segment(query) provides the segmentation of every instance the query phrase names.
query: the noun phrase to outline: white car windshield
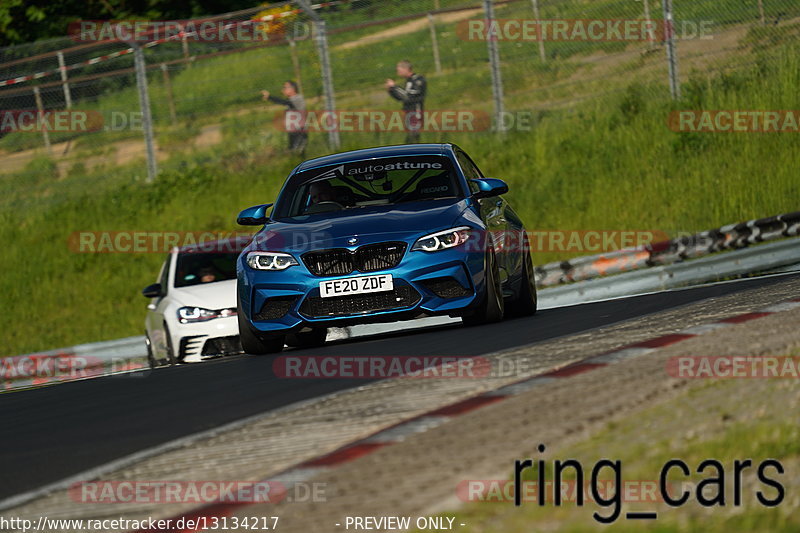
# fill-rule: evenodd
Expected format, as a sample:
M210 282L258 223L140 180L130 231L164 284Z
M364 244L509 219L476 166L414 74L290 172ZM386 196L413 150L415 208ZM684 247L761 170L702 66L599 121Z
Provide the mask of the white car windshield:
M212 252L197 250L180 252L177 261L175 277L175 287L184 287L227 280L236 279L236 262L239 252Z

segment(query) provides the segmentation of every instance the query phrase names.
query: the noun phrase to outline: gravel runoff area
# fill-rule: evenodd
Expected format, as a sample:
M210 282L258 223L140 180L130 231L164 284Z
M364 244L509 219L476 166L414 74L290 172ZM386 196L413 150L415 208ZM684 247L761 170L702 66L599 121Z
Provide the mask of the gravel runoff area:
M799 311L789 311L697 337L633 360L544 385L519 396L489 406L324 473L310 481L325 484L325 501L244 506L237 512L242 515L279 515L283 531L335 531L346 516L418 514L446 510L458 503L454 489L462 480L505 478L510 474L514 458L528 457L541 441L552 451L590 435L611 421L657 403L672 401L700 383L669 378L664 367L667 357L681 353L704 354L783 353L800 342ZM225 480L260 481L298 462L308 460L402 420L519 379L525 375L536 375L617 347L751 311L791 298L800 293L800 279L705 301L580 334L487 356L496 366L502 360L518 371L503 376L483 379L395 379L367 385L308 404L261 416L244 425L103 475L104 480ZM6 516L38 518L168 517L191 510L196 505L132 504L88 504L74 501L63 489L2 513Z

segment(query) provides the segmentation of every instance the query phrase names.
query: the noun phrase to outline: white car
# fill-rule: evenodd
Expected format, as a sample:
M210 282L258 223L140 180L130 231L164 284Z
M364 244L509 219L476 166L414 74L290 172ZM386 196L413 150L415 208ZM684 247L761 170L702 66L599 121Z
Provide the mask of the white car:
M163 265L157 282L143 289L142 294L151 299L147 309L145 324L148 359L151 367L161 364L170 364L194 362L242 352L238 327L236 301L236 260L246 241L233 239L172 249Z

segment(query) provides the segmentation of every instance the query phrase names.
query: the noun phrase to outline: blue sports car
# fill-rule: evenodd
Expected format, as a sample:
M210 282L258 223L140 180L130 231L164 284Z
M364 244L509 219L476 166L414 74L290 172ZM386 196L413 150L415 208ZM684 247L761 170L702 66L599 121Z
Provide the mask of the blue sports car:
M537 302L534 274L526 233L520 219L502 196L509 188L502 180L486 178L466 153L454 144L417 144L364 149L307 160L294 169L285 182L269 216L270 203L251 207L239 213L238 224L263 226L237 260L238 319L242 346L250 354L276 353L285 346L308 347L324 344L328 327L390 321L436 315L460 316L466 326L498 321L505 316L522 316L535 314Z

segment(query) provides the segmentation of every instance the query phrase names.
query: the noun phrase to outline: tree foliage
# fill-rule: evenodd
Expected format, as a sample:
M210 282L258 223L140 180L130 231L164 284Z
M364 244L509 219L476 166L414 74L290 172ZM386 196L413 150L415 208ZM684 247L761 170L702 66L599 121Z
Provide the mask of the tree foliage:
M179 20L245 9L256 6L258 1L250 0L0 0L0 46L10 45L66 35L68 31L68 23L80 20L123 20L128 19L151 20Z

